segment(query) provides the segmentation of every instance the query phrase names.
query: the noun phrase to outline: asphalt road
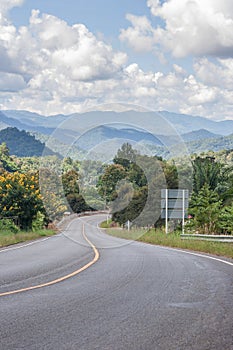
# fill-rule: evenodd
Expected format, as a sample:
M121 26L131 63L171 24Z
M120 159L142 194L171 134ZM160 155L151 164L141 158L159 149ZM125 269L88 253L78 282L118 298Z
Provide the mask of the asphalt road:
M99 349L104 350L132 349L137 350L180 350L184 349L207 350L233 350L233 265L204 257L187 254L176 250L138 243L129 242L108 236L97 228L97 224L103 217L93 216L74 220L63 234L19 248L19 246L5 250L0 250L0 350L22 349L81 350ZM75 276L42 288L42 285L66 276L75 271ZM2 295L8 292L29 288L33 286L40 286L40 288L9 295ZM100 258L83 236L83 223L86 236L98 249ZM79 273L79 269L91 262L93 264Z

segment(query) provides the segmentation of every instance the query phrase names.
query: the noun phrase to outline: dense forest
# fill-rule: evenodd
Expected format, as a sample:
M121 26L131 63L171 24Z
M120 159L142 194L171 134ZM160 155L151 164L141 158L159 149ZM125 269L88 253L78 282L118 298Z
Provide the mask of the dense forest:
M191 172L190 169L190 159L184 158L165 160L161 157L142 155L128 143L123 144L110 164L103 164L97 161L86 160L82 161L74 160L69 157L62 159L55 155L26 157L11 156L7 145L3 142L0 146L0 205L1 219L11 220L23 229L29 229L36 225L46 225L51 221L61 217L66 211L77 213L88 210L108 209L112 214L112 220L122 226L129 220L134 226L164 226L164 221L161 217L161 188L190 188L189 218L186 223L186 229L190 232L213 234L221 233L226 234L233 234L233 151L209 152L191 156ZM176 224L178 228L180 224L178 220Z
M12 127L0 130L0 143L6 143L10 154L15 155L21 157L25 157L40 156L44 153L51 155L55 153L46 148L45 144L38 140L34 136L27 132L23 130L19 131L16 127Z

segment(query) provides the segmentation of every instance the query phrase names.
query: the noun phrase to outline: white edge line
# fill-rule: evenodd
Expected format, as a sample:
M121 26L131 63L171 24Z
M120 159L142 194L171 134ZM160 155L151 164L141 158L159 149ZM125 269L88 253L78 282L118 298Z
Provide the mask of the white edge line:
M187 254L192 255L209 259L221 262L231 266L233 266L233 263L227 261L219 258L217 258L210 256L193 252L186 251L181 249L177 249L175 248L151 244L153 246L167 250L170 250L178 252ZM142 243L144 242L134 241L138 243Z
M12 247L3 249L0 248L0 254L3 253L16 250L22 249L29 246L43 242L52 238L57 237L61 235L64 235L66 238L66 235L61 232L52 236L42 239L38 239L32 242L21 245L16 247ZM68 229L71 224L73 220L72 220L64 230L64 232ZM80 218L76 218L74 220L78 219Z
M42 239L39 239L35 241L22 245L15 247L3 249L0 250L0 254L5 252L12 251L20 249L36 244L43 242L54 237L55 237L55 235L53 236Z
M233 263L227 261L219 258L217 258L210 256L198 253L187 251L180 249L178 249L170 247L162 246L154 244L150 244L149 242L150 245L167 250L170 250L178 252L187 254L196 256L205 258L216 261L221 262L228 265L233 266ZM128 240L130 241L128 242L139 243L139 244L142 243L147 244L147 243L139 241ZM103 230L101 228L98 223L97 226L97 227L100 232Z
M21 293L46 287L57 284L77 275L86 270L98 261L100 256L98 249L95 246L88 238L86 235L85 230L85 224L83 223L82 231L82 235L94 252L94 258L89 262L85 265L71 273L51 281L41 284L23 288L21 289L0 293L0 297L12 295Z
M217 258L206 255L201 254L187 251L170 247L161 246L159 245L155 245L151 244L151 245L156 246L163 249L176 251L179 252L183 253L200 257L203 257L212 260L218 261L224 263L228 265L233 266L233 263ZM18 247L9 248L1 250L0 249L0 254L5 252L10 251L21 249L29 246L43 242L59 235L61 235L61 233L57 233L59 234L49 237L45 238L41 240L34 241L27 244L22 245ZM70 222L65 230L68 229L72 222ZM101 229L97 223L97 227L101 233ZM132 242L142 243L144 242L133 241L129 241ZM82 222L82 219L81 218L77 218L77 219L81 219ZM65 237L66 237L66 235L62 233Z

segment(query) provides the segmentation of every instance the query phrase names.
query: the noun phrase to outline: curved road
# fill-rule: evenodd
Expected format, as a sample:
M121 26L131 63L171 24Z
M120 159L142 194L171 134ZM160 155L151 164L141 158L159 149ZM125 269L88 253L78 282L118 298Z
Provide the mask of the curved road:
M98 215L74 220L62 234L27 245L0 250L0 350L24 349L31 350L38 349L111 350L130 349L134 350L180 350L185 349L208 350L233 350L233 263L227 263L170 249L110 237L97 228L97 223L104 219ZM8 294L23 289L23 292ZM91 241L98 250L91 247ZM30 290L34 286L41 287Z

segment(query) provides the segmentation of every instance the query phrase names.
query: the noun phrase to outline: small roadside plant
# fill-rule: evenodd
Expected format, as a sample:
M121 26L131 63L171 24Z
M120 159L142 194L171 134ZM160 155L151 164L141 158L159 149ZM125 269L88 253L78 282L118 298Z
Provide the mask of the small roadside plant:
M14 223L11 219L6 219L6 218L4 219L0 219L0 232L10 232L15 233L15 234L19 232L19 229Z

